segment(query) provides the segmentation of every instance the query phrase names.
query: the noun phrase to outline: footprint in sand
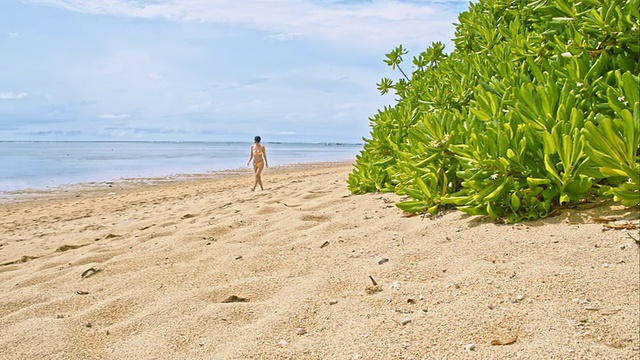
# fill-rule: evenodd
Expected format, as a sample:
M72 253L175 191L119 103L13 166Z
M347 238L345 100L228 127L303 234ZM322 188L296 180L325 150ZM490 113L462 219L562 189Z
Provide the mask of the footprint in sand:
M271 214L274 213L278 212L278 209L274 208L275 207L265 206L267 207L263 207L258 210L258 214L263 215Z
M309 191L307 195L302 196L302 198L307 200L316 199L330 193L330 191L323 190L320 190L316 191Z
M18 264L27 262L38 258L39 257L31 256L25 256L27 255L23 256L18 260L13 261L0 264L0 266L4 266Z
M318 215L306 214L308 215L303 215L300 220L307 221L322 222L326 222L330 220L330 219L328 216L324 215Z
M66 244L59 247L54 251L59 252L65 252L65 251L77 249L81 247L89 245L90 244L74 245L68 245Z

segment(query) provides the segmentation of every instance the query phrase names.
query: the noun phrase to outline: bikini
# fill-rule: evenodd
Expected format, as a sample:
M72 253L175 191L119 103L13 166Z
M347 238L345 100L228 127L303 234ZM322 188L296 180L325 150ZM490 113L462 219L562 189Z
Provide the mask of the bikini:
M256 148L254 148L253 152L254 160L253 162L254 166L259 166L263 164L262 154L263 154L261 150ZM259 159L258 157L259 155Z

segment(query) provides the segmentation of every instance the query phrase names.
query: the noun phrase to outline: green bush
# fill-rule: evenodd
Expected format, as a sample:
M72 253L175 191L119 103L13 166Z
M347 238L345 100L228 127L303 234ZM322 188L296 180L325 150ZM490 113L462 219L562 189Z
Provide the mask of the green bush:
M640 0L604 1L540 0L536 1L480 0L460 15L454 39L455 49L447 55L442 44L436 43L413 59L413 70L410 77L401 69L407 51L401 45L388 54L385 62L403 75L399 80L382 79L378 87L382 94L393 90L398 98L397 103L378 112L371 120L371 132L348 180L349 189L355 193L383 191L406 195L411 199L396 204L405 211L437 213L443 206L452 206L470 214L502 218L510 222L546 217L554 208L582 201L591 194L610 196L624 206L633 207L640 203L640 163L638 154L640 141L640 15Z

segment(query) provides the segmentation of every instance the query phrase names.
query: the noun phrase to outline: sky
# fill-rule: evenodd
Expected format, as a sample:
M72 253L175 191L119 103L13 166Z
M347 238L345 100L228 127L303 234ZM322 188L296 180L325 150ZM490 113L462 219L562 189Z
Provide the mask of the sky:
M459 13L467 9L469 2L456 0L253 0L3 0L0 4L0 141L251 141L256 134L266 141L293 142L359 142L370 134L370 120L382 107L396 103L393 94L381 95L375 85L384 77L396 79L401 75L384 64L385 55L401 43L409 52L403 64L405 72L411 70L411 59L436 41L444 42L447 53L453 49L454 24Z

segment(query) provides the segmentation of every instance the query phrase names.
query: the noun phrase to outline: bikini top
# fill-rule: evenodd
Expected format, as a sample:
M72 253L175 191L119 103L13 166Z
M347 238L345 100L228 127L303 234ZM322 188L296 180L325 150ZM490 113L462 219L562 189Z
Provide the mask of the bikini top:
M261 156L262 154L262 150L256 147L255 147L253 151L254 156Z

